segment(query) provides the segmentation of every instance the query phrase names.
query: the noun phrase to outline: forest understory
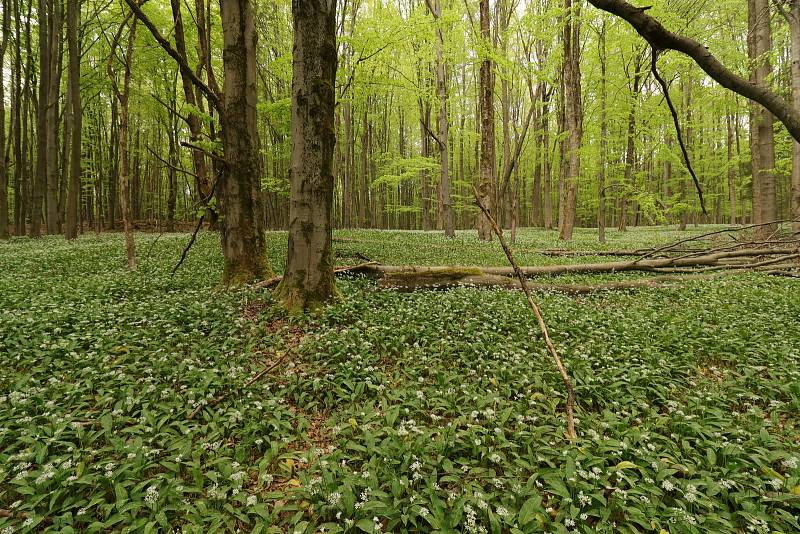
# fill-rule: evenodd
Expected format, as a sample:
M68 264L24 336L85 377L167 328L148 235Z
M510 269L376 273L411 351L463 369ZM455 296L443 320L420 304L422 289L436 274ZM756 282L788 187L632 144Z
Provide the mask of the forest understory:
M264 287L219 291L222 258L217 234L201 232L181 268L171 275L189 235L136 233L139 271L128 272L120 234L86 235L71 243L56 236L0 244L0 491L0 532L155 532L176 529L187 532L656 532L800 532L800 279L743 270L712 277L692 276L659 286L568 294L544 287L641 281L665 275L657 272L574 273L532 278L537 301L576 389L576 441L565 438L564 389L521 291L460 286L446 291L396 291L369 276L340 273L336 280L342 298L313 315L287 315ZM498 242L486 243L463 231L450 240L438 233L358 230L334 232L336 264L501 267L508 264ZM519 264L528 267L637 260L613 252L652 249L722 227L698 227L684 233L661 227L608 231L606 245L597 245L595 230L577 229L568 251L541 252L563 247L555 232L520 229L514 249ZM280 273L286 261L286 233L268 233L267 246L273 268ZM707 245L718 248L732 240L723 233Z

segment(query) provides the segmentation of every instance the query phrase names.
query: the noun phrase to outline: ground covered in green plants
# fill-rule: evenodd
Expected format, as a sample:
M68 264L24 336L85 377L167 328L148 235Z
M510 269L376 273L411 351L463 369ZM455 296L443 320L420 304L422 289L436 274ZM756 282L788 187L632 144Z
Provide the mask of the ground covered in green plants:
M16 239L0 247L0 533L145 531L228 532L668 532L800 532L800 281L762 275L735 275L659 288L576 297L537 293L554 340L577 386L579 440L566 441L562 386L520 292L466 289L408 294L379 290L373 280L340 279L343 300L314 317L284 317L264 290L218 291L221 263L217 236L203 233L175 277L169 276L188 235L137 235L140 272L127 274L121 235L85 236L72 245L60 238ZM388 264L505 265L498 244L479 244L471 232L452 240L426 233L355 231L336 233L338 264L358 263L366 258ZM534 251L558 245L552 232L522 230L517 246L521 264L595 260L599 258L551 258ZM687 235L663 228L610 233L608 248L634 248L668 242ZM276 272L285 264L285 233L269 235L269 255ZM580 231L572 248L596 248L594 231ZM278 367L247 387L252 376L278 361Z

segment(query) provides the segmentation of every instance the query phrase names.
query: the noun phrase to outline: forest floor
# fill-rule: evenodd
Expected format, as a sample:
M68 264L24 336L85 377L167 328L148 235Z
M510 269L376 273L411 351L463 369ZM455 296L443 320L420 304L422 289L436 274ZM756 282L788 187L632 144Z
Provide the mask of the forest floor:
M467 288L410 293L380 290L373 280L357 277L339 279L343 299L314 317L285 317L264 290L218 291L221 266L218 236L201 233L184 266L170 277L188 235L137 235L139 272L127 274L121 234L88 235L71 244L61 238L17 239L0 246L0 532L227 531L310 533L321 532L799 532L800 523L800 280L742 273L633 291L601 292L579 297L535 292L554 341L574 381L578 398L576 442L565 439L564 390L521 292ZM507 265L498 243L480 244L471 231L450 239L422 232L351 231L335 233L338 265L372 260L387 264L448 265ZM609 231L609 245L597 246L594 230L579 230L571 249L592 250L649 247L691 235L664 228ZM554 232L521 230L516 248L520 265L611 260L607 257L548 257L535 251L559 246ZM285 264L285 233L269 234L269 255L276 272ZM560 282L642 278L644 273L559 277Z

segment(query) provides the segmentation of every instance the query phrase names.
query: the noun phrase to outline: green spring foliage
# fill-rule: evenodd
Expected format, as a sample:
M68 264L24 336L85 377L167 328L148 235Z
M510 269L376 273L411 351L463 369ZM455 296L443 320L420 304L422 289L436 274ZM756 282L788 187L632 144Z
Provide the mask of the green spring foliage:
M120 235L86 236L71 244L59 238L19 239L0 245L0 504L0 532L157 532L172 528L188 532L515 532L784 532L800 531L800 444L797 440L800 400L800 285L795 281L756 275L738 275L656 289L595 294L579 298L543 293L536 294L554 340L574 380L579 401L576 443L564 439L563 388L520 292L467 289L406 294L379 290L374 281L361 278L339 279L343 299L313 316L286 316L267 293L244 288L222 293L216 289L222 267L217 236L203 233L174 279L168 276L188 236L136 235L141 270L128 275ZM470 232L449 240L431 232L337 231L337 264L358 263L357 253L387 264L504 265L499 244L480 244ZM661 228L608 233L608 249L650 246L688 235ZM523 265L577 260L539 256L532 251L557 244L553 233L522 229L516 249ZM273 233L267 237L270 262L279 269L285 262L285 234ZM266 365L286 356L283 365L245 390L244 384ZM592 231L578 230L573 248L597 247Z

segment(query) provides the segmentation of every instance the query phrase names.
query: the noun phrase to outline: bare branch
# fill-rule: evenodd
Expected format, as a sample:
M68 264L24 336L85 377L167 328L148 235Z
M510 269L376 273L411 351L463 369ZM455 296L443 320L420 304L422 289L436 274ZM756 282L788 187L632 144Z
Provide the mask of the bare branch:
M548 330L538 305L534 302L524 274L514 259L513 254L504 237L502 231L489 211L482 203L477 190L473 187L476 203L488 220L498 238L507 258L511 264L530 307L536 317L547 347L553 359L567 391L566 415L567 419L567 438L574 441L577 437L575 429L574 416L575 395L573 386L570 378L550 338Z

